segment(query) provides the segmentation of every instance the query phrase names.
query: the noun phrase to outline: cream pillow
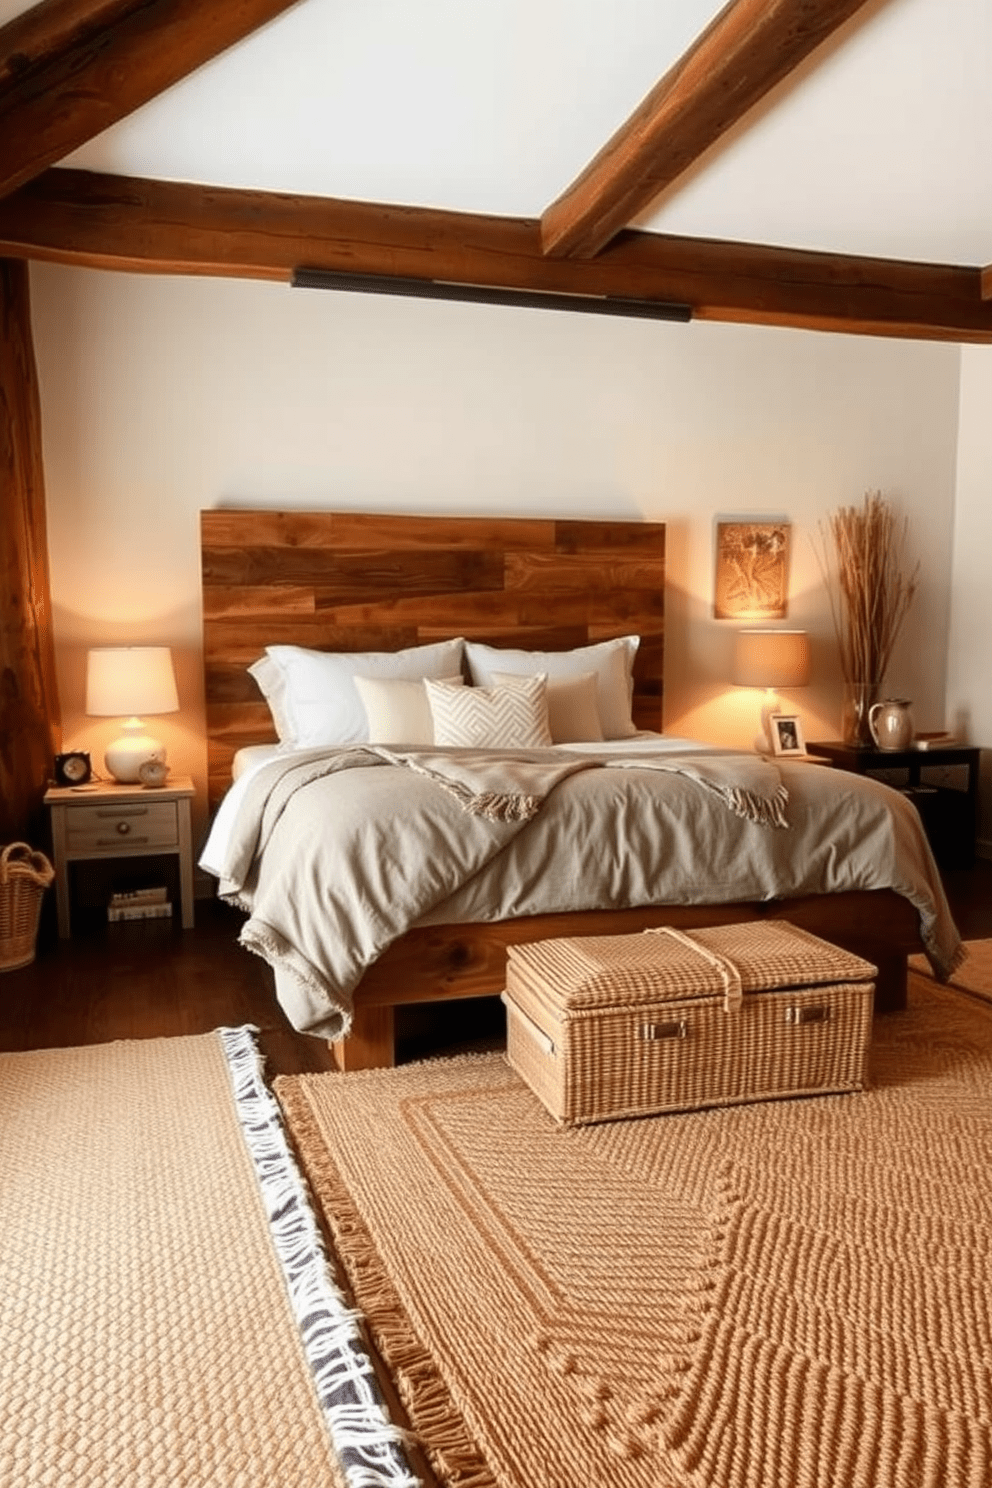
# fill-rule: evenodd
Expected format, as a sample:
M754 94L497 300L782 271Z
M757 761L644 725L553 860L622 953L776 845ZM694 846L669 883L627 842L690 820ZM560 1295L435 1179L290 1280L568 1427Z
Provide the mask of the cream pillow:
M529 675L542 672L551 680L595 672L597 679L597 697L602 735L606 739L631 737L637 731L632 719L633 663L640 637L632 635L562 652L538 652L497 648L470 641L465 642L465 651L473 684L484 687L493 686L496 674Z
M369 742L386 745L431 745L435 743L433 719L424 680L374 678L355 675L354 682L367 716ZM460 675L441 679L447 686L462 687L465 681Z
M601 741L603 737L598 704L598 680L595 672L585 672L574 677L548 678L546 693L550 732L554 744ZM526 679L496 672L495 677L497 685L518 685Z
M540 674L514 681L513 686L488 688L458 687L428 680L424 683L433 719L435 743L441 746L469 748L512 749L548 747L552 742L548 721L545 677Z
M344 653L319 651L291 645L267 646L265 659L248 668L266 697L282 742L294 748L332 747L367 741L368 721L354 681L355 676L413 680L448 677L460 673L463 642L461 638L393 652Z

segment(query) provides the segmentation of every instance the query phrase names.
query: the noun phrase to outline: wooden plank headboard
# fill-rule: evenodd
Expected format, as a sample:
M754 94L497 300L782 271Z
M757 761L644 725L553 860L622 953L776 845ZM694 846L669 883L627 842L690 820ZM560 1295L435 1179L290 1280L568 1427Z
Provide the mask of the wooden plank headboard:
M268 709L246 668L272 643L343 651L394 650L459 635L489 644L548 650L566 649L633 632L642 637L635 664L634 720L640 728L662 727L665 555L664 524L624 521L404 516L348 513L219 509L201 512L202 580L209 795L213 807L229 784L233 753L242 746L276 739Z

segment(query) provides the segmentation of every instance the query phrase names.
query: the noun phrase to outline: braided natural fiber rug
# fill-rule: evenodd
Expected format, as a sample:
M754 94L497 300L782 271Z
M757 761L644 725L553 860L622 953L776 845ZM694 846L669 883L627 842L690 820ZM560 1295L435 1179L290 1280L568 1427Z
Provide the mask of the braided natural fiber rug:
M246 1029L215 1034L0 1056L0 1484L10 1488L322 1488L341 1483L411 1485L363 1362L352 1355L356 1329L311 1238L274 1100L260 1081L257 1053Z
M878 1020L867 1091L571 1129L559 1129L499 1055L478 1055L345 1076L304 1076L279 1080L275 1087L363 1308L442 1481L477 1488L936 1488L989 1488L992 1467L992 1009L917 981L907 1013Z

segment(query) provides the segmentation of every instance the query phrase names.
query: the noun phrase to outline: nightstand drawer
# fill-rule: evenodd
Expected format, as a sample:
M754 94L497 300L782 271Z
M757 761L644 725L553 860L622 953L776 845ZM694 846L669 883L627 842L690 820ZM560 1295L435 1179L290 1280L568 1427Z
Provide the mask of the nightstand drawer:
M130 847L158 847L164 849L176 849L178 842L178 815L175 801L147 802L134 801L73 807L66 811L66 846L69 854L109 851L125 851Z

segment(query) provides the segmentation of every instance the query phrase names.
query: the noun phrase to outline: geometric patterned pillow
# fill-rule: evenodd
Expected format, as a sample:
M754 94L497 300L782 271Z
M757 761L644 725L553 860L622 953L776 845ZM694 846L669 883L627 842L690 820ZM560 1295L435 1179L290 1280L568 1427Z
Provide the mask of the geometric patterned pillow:
M521 749L547 747L553 743L548 721L545 673L517 679L511 686L479 687L459 687L425 678L425 685L434 722L434 740L437 745L466 748Z

